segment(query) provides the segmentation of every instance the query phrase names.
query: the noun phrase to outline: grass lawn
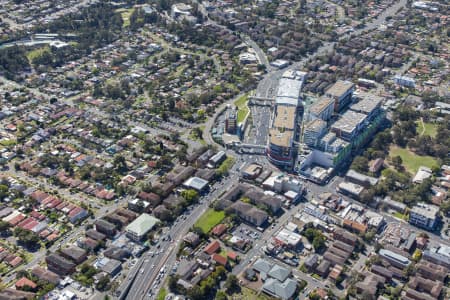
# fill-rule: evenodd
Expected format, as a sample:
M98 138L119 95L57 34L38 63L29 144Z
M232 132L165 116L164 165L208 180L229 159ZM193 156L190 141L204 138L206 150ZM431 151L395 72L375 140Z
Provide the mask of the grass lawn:
M165 288L161 288L156 298L158 300L164 300L167 294L167 290Z
M0 263L0 274L7 274L5 273L9 272L10 268L4 263L2 263L4 262Z
M322 277L320 275L316 274L312 274L311 276L316 279L318 280L322 280Z
M417 155L407 149L394 146L391 146L389 153L390 157L400 156L402 158L403 164L406 170L414 174L417 172L420 166L423 166L431 168L438 165L437 161L433 157L429 156L423 156Z
M214 209L210 209L204 213L195 224L194 227L197 227L201 229L204 233L208 233L211 229L222 221L225 217L225 212L223 211L215 211Z
M221 251L220 249L219 255L222 255L223 257L227 257L227 253L228 253L226 249L222 248L221 247Z
M18 142L17 141L8 139L4 139L6 140L1 140L0 143L0 145L7 147L9 147L14 145Z
M249 110L247 106L248 98L248 94L244 95L234 102L234 103L238 109L237 120L238 123L242 122L247 114L248 114Z
M422 136L424 135L432 137L435 137L437 133L437 125L433 123L428 123L421 121L423 120L418 120L420 121L417 121L417 133Z
M407 219L407 215L402 214L398 212L394 212L393 215L395 217L406 221Z
M45 52L51 52L50 47L46 45L47 46L37 48L32 50L28 52L27 52L26 56L27 56L29 62L31 63L33 59L40 56Z
M130 17L133 11L133 8L127 9L122 8L122 9L115 10L120 13L123 21L123 27L128 27L130 24Z
M234 294L233 296L234 298L232 299L251 300L268 300L275 299L263 293L258 294L258 293L248 288L242 286L240 294Z
M231 169L235 162L235 159L232 157L227 157L221 164L218 168L217 170L217 174L221 176L228 174L228 171Z

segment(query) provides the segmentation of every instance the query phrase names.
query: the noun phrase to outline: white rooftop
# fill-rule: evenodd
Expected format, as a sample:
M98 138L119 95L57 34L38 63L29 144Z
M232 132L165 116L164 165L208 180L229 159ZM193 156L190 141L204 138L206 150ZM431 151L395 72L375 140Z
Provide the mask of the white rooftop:
M182 184L185 186L185 187L194 189L200 191L204 189L208 184L208 181L200 178L198 177L191 177Z
M145 234L155 226L159 221L160 220L148 214L144 213L126 227L126 232L131 232L137 236L141 236Z
M430 219L434 219L437 215L439 212L439 207L434 205L423 203L418 203L418 204L414 206L411 210L411 213L415 213L415 214L423 216Z
M413 182L416 183L420 183L424 180L431 177L432 175L432 170L429 168L422 166L421 166L416 174L413 179Z

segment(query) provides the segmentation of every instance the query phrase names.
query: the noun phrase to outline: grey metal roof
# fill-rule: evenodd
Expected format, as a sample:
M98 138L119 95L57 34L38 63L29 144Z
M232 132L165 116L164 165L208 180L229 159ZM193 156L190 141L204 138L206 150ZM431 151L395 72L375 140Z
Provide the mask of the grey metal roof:
M278 265L274 265L268 274L269 276L278 280L281 282L283 282L289 277L290 273L291 272L287 269L283 267Z
M262 272L267 273L271 270L272 266L273 265L269 262L265 260L260 258L253 264L253 269L256 271L261 273Z

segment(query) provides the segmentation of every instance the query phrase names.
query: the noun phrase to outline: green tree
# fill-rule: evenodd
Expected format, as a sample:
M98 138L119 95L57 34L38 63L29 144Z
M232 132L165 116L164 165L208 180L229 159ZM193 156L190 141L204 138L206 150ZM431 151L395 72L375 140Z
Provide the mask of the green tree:
M394 297L394 299L398 299L398 298L400 295L402 290L402 286L400 285L396 286L398 287L390 287L390 295Z
M204 298L204 296L199 286L197 285L196 285L187 291L187 295L190 299L195 300L203 300Z
M198 200L199 195L198 192L192 189L190 189L182 191L181 195L186 201L188 205L190 205L194 203Z
M320 252L325 246L326 237L318 230L311 227L305 230L304 235L308 240L310 242L311 242L316 252Z
M86 263L81 266L81 273L86 276L86 277L90 279L91 278L97 273L97 270L92 266Z
M225 290L228 295L231 295L236 292L239 292L240 288L238 279L234 274L230 274L227 278L225 283L224 286Z
M118 155L114 157L114 159L113 164L115 169L120 173L125 173L128 169L127 167L125 158L121 155Z
M1 184L0 185L0 200L2 200L7 197L9 189L7 185Z
M226 293L220 290L219 289L216 293L215 298L215 300L227 300L227 295L225 294Z
M360 172L364 173L368 172L368 163L369 163L367 158L362 156L357 156L353 161L351 168L358 172Z
M13 46L0 49L0 72L4 72L5 76L9 79L14 79L15 75L29 68L29 62L26 54L25 47Z
M54 56L50 49L50 48L47 47L38 55L32 59L32 64L35 65L51 65L53 62Z
M392 163L394 167L397 171L401 171L403 168L402 169L402 164L403 162L401 157L400 156L396 156L392 158Z
M130 28L133 32L144 25L143 11L139 8L135 8L130 16Z
M372 242L374 238L376 233L375 230L371 230L367 231L364 235L364 240L368 242Z
M96 288L100 291L104 291L108 289L109 288L110 280L109 276L103 276L103 277L99 279L98 283L96 284Z
M309 294L309 299L312 300L321 300L321 296L320 296L314 291Z
M413 254L412 257L412 259L416 262L417 262L421 259L422 255L422 251L420 249L416 249Z
M178 279L174 276L170 275L172 276L169 276L168 281L168 287L171 292L176 292L177 290L177 281Z
M11 225L7 222L0 220L0 233L5 233L9 230L10 226Z
M150 193L152 190L152 185L150 181L148 182L146 182L142 184L141 189L143 192Z
M119 85L108 84L106 87L105 91L107 96L113 99L117 99L125 97Z
M138 212L142 212L144 210L145 206L143 201L142 200L138 200L136 204L136 207Z
M312 244L316 252L318 252L325 248L325 237L321 234L314 237Z
M213 273L214 277L215 277L219 280L221 280L225 278L225 274L227 273L226 268L220 265L219 266L218 265Z
M14 230L14 234L18 239L19 243L23 244L25 247L33 249L38 247L40 239L39 238L36 234L31 231L17 227Z
M101 85L99 84L95 84L94 87L92 96L98 98L96 97L100 97L104 95L103 93L103 89Z
M450 212L450 201L444 201L441 205L441 211L446 215L448 215Z
M304 234L305 236L308 240L308 241L312 242L314 238L316 235L316 230L313 228L310 228L306 229L306 230Z

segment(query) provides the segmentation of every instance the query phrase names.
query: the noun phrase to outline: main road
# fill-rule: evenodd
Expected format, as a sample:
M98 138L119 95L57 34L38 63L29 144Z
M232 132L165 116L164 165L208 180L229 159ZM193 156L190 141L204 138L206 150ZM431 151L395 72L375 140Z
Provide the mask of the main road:
M185 236L195 223L208 209L211 202L219 197L225 192L234 184L238 183L237 168L238 164L235 164L230 171L230 176L226 177L220 182L215 183L211 188L211 192L202 198L198 204L192 209L177 219L174 224L167 232L163 233L165 239L158 242L157 246L152 246L152 249L140 258L133 269L128 273L127 278L125 278L115 295L120 299L140 299L149 298L150 291L155 295L159 286L165 279L170 270L172 269L176 260L176 255L180 244ZM163 266L165 271L161 272ZM170 241L166 238L170 236Z

